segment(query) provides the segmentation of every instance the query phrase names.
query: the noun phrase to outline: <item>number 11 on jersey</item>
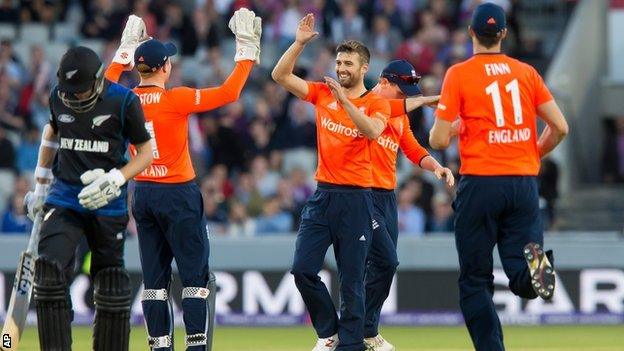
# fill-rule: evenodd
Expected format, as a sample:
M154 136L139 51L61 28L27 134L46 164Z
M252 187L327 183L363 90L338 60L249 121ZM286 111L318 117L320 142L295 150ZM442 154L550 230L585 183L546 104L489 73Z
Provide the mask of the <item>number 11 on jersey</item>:
M495 81L485 88L486 93L492 97L497 127L503 127L505 124L501 95L498 81ZM518 80L514 79L505 86L505 91L511 94L514 117L514 121L517 126L523 123L522 108Z

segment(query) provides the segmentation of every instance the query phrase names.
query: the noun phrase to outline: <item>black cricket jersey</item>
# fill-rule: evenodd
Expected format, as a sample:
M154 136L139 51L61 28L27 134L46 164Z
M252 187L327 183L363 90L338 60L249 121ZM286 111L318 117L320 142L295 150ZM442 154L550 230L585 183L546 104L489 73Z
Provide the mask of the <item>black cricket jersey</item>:
M80 178L81 174L91 169L100 168L107 172L114 168L122 168L128 161L126 154L129 142L135 145L150 141L150 136L145 128L144 116L138 97L129 89L107 80L104 84L103 91L94 107L90 111L79 113L64 105L57 95L57 88L53 89L50 99L50 124L57 135L59 145L53 166L55 181L45 202L82 211L88 211L78 203L77 195L83 187ZM124 187L122 196L96 212L103 215L120 215L126 212L126 192Z

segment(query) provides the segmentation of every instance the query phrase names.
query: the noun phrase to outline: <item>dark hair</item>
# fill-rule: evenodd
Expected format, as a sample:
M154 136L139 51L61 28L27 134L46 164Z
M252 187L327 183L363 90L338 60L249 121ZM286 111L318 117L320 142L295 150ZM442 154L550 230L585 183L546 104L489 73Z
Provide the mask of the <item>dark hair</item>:
M341 43L336 49L336 54L343 52L346 53L357 53L360 58L362 63L368 64L370 61L370 52L368 48L364 44L359 41L355 40L349 40Z
M488 49L492 48L498 44L502 41L502 31L493 36L485 36L479 35L475 33L476 38L479 44L483 46Z

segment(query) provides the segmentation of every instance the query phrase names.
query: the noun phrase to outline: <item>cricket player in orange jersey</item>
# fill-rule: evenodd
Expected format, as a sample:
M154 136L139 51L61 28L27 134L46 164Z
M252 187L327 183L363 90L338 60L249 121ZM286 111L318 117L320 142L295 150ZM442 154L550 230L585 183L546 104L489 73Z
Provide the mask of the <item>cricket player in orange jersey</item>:
M149 168L135 177L136 185L133 200L133 212L137 225L145 290L142 297L142 303L148 335L148 345L153 350L173 350L173 317L168 295L171 278L171 262L175 258L182 284L182 307L185 326L187 351L211 350L214 316L214 298L216 294L214 276L209 270L209 245L207 229L204 221L202 196L196 183L188 147L188 114L208 111L237 100L254 64L259 59L260 49L261 21L252 11L242 8L234 13L229 25L236 38L235 69L220 87L197 89L187 87L165 88L172 66L169 58L178 52L173 44L151 39L140 44L134 53L134 64L141 77L140 85L133 89L139 98L146 118L146 128L152 136L152 149L154 160ZM117 81L122 71L131 66L131 61L126 57L117 57L105 74L110 80Z
M396 168L397 154L399 149L416 165L434 173L438 179L444 178L449 187L454 185L454 178L450 169L441 166L417 141L410 128L409 118L405 113L405 106L412 110L425 104L437 103L439 96L423 96L418 85L419 77L411 64L404 60L397 60L389 63L381 73L378 84L371 90L391 102L392 116L399 115L388 120L387 127L371 146L371 154L373 170L373 239L368 257L365 285L366 293L366 315L364 331L365 343L375 351L392 351L396 348L383 338L378 331L381 308L389 293L398 262L397 252L398 226L396 192Z
M324 83L306 81L293 74L294 65L306 44L318 34L314 29L314 16L308 13L301 21L297 30L295 41L283 55L272 72L273 79L296 96L315 105L318 146L317 191L308 201L302 212L301 224L298 232L292 270L296 285L304 300L319 339L313 350L318 351L342 350L347 351L361 351L366 349L363 338L365 307L364 275L366 259L372 238L372 217L373 209L371 187L373 183L370 146L385 128L390 109L388 102L366 89L363 82L370 58L370 53L364 45L356 41L346 41L336 48L336 73L339 81L326 77ZM339 273L341 300L339 319L327 288L318 275L322 267L327 249L332 243Z
M501 54L501 43L507 33L504 10L496 5L486 2L475 9L469 29L474 49L474 57L449 68L445 77L433 127L430 133L430 146L440 150L447 147L451 136L458 133L461 166L460 171L461 177L453 206L455 210L455 234L460 266L459 288L461 309L474 346L478 350L504 350L502 329L492 299L494 291L492 250L496 244L512 292L524 298L533 299L539 296L546 300L552 298L555 287L555 277L551 252L543 251L543 232L539 210L537 177L541 158L555 148L569 131L565 119L541 77L532 66ZM538 139L537 130L537 117L541 118L547 125Z

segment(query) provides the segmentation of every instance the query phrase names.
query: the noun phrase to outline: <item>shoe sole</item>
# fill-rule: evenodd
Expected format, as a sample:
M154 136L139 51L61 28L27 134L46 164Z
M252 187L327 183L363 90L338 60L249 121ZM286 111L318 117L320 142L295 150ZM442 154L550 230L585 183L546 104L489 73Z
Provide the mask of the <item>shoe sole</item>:
M555 271L540 245L536 243L530 243L525 246L523 252L529 268L531 279L531 286L538 296L545 300L551 300L554 294L555 284Z

